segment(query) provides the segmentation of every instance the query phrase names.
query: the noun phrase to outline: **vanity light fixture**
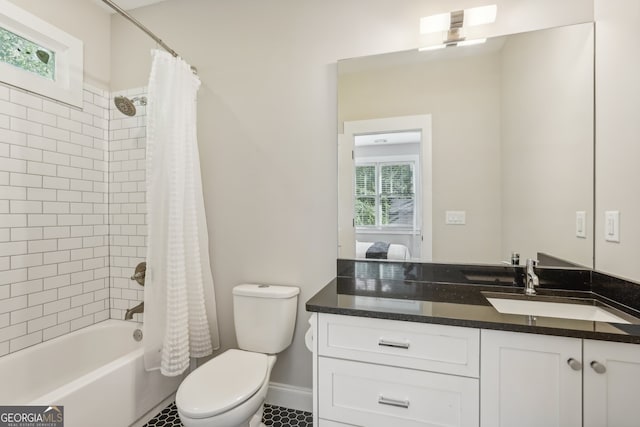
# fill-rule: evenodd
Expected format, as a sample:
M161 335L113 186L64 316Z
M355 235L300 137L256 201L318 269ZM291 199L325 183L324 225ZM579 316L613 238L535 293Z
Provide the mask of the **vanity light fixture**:
M452 46L466 46L483 43L487 40L483 39L466 40L462 28L486 24L495 22L497 13L497 5L490 5L463 10L458 10L446 13L429 16L421 18L420 23L420 30L421 34L425 34L437 32L445 32L443 43L438 45L420 48L420 51L434 50Z

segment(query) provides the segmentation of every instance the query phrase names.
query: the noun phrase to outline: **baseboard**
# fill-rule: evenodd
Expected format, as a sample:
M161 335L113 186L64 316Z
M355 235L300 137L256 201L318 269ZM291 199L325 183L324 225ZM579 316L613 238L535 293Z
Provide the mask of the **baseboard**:
M312 412L312 390L309 388L296 387L291 385L271 382L267 393L266 402L268 404L300 410L308 412Z
M175 401L176 393L173 393L170 395L157 405L151 409L139 419L129 427L141 427L156 416L159 413L171 403Z

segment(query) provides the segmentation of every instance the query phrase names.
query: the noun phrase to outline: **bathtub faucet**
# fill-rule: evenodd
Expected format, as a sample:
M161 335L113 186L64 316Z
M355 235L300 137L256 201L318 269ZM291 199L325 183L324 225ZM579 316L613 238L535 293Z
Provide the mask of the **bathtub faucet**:
M124 320L129 320L133 319L133 315L137 313L143 313L144 311L144 301L134 307L127 309L124 318Z

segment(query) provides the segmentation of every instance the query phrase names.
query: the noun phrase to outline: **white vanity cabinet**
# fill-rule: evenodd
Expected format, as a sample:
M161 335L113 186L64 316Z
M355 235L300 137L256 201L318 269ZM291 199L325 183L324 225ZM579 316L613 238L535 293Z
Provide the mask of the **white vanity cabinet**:
M557 427L635 427L639 425L637 410L640 393L640 345L527 333L512 332L319 313L313 319L315 337L313 341L314 363L314 424L323 427L403 427L408 426Z
M506 426L531 427L551 426L562 427L582 427L582 339L489 330L482 330L481 373L481 427Z
M317 393L318 425L328 427L349 425L370 427L439 426L479 426L479 333L477 329L319 313L317 321Z
M482 330L481 369L481 427L506 426L530 427L547 426L570 427L635 427L639 425L637 413L638 399L640 395L640 345L522 333Z
M639 425L638 409L640 393L640 345L589 340L584 340L584 427L635 427Z

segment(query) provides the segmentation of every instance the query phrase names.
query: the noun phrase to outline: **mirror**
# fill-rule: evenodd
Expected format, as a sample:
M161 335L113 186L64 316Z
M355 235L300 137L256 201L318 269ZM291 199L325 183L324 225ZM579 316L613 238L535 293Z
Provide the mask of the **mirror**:
M414 50L338 61L338 106L339 258L375 258L432 262L510 264L512 252L517 252L523 265L525 258L540 258L541 264L593 267L594 35L592 22L488 39L485 44L428 51Z

